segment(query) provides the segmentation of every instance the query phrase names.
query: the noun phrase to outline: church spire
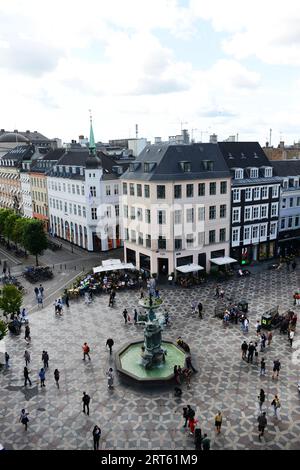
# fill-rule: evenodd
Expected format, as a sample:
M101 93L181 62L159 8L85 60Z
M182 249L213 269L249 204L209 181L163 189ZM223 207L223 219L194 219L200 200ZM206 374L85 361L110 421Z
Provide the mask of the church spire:
M89 146L89 150L91 155L96 155L96 147L94 135L93 129L92 118L91 109L90 112L90 131Z

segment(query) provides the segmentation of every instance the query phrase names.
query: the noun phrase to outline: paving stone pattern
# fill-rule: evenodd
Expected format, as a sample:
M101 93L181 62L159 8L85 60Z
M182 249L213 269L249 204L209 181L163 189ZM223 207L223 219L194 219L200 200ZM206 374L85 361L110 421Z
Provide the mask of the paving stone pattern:
M107 337L114 337L114 351L128 341L143 337L143 327L124 324L122 310L126 307L130 313L138 303L138 292L133 291L118 293L115 308L108 308L108 295L97 296L90 306L74 301L62 317L54 317L54 307L50 306L30 315L32 341L29 347L32 359L30 364L32 387L23 388L23 356L26 345L23 336L8 336L6 341L11 360L11 368L0 372L0 442L8 449L92 449L92 428L97 423L102 429L100 449L194 449L193 439L183 427L182 408L187 403L195 408L200 427L211 439L211 449L300 449L300 398L297 388L300 371L299 365L292 363L292 350L286 338L276 331L271 345L264 354L267 365L267 376L260 378L258 367L242 361L240 347L244 336L248 341L256 338L254 325L263 312L278 304L281 312L293 306L292 294L300 285L299 273L265 271L244 279L233 279L224 284L226 295L237 300L244 298L249 301L250 332L245 336L236 324L224 329L221 320L212 317L217 301L214 297L214 285L210 283L191 290L163 288L161 292L164 299L164 305L170 312L171 325L163 333L164 338L174 340L180 335L191 347L193 363L199 373L193 375L190 390L184 384L182 398L174 398L174 386L155 388L136 387L122 382L116 373L114 389L108 390L105 372L110 366L114 368L114 361L105 346ZM265 390L268 425L263 439L259 443L257 427L257 397L261 387ZM50 358L45 388L39 388L38 372L42 365L41 354L44 349L48 351ZM281 420L274 419L270 403L276 393L281 401ZM219 409L223 412L222 433L216 437L213 418ZM83 390L91 396L90 416L83 414L81 401ZM194 299L204 304L204 320L191 312L191 304ZM272 363L278 357L282 364L279 380L272 381ZM27 433L18 419L21 408L26 408L30 419ZM86 340L91 347L91 361L83 361L81 346ZM60 389L56 388L53 376L54 368L61 370Z

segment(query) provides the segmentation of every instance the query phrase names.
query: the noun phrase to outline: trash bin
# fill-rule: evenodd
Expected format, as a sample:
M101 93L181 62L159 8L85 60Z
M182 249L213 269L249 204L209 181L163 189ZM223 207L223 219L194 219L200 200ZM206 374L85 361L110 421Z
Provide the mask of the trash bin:
M272 316L272 315L268 313L264 314L263 314L261 318L261 322L262 328L271 330Z
M247 313L248 311L248 302L245 300L241 300L238 305L238 307L243 313Z

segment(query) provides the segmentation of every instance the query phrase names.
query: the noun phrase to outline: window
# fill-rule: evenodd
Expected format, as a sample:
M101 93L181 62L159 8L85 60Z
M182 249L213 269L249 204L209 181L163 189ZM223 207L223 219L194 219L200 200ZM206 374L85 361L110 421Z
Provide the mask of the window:
M115 216L118 217L119 217L119 211L120 213L119 209L119 205L115 205Z
M175 210L174 213L174 224L181 224L182 222L182 211L180 210Z
M233 215L232 220L233 224L235 222L240 222L240 208L233 208L232 215Z
M232 231L232 243L239 243L240 233L240 228L234 228Z
M128 206L126 205L123 206L124 212L124 218L128 218Z
M250 178L258 178L258 168L251 168L250 171Z
M123 195L127 195L127 183L124 183L124 181L122 186L123 190Z
M268 216L268 205L266 204L261 206L260 215L261 218L267 218Z
M90 189L90 196L92 197L96 197L96 188L95 186L91 186Z
M138 197L142 197L142 186L141 184L137 184L137 195Z
M71 193L71 186L72 185L68 184L68 193ZM53 182L52 184L52 190L53 188Z
M143 219L142 214L143 216L143 213L142 208L137 208L137 219L138 221L142 221Z
M157 185L157 199L165 199L165 186L163 185Z
M236 169L235 172L235 179L243 179L244 175L244 170L242 169Z
M289 217L288 220L288 228L292 228L293 224L293 217Z
M204 221L205 219L205 207L199 207L198 210L198 221Z
M259 238L259 226L256 225L252 227L252 240L253 238L255 240Z
M72 194L75 194L75 186L73 183L72 188Z
M269 187L265 186L261 188L261 198L263 199L267 199L268 197L268 188Z
M77 206L75 203L73 207L74 213L74 215L77 215Z
M133 230L131 230L131 242L134 242L135 244L136 240L136 232Z
M264 176L267 177L272 177L273 175L273 168L271 167L267 167L266 169L265 167Z
M251 220L251 207L247 206L249 207L245 207L244 216L244 220L247 221Z
M222 204L221 206L220 204L220 218L226 218L227 208L226 204Z
M209 233L209 242L210 244L215 243L215 230L210 230Z
M161 225L166 224L166 211L164 210L159 210L158 213L158 224Z
M223 194L227 194L227 181L222 181L220 184L220 193Z
M297 197L297 206L300 206L300 197Z
M277 230L277 222L272 222L270 225L270 237L273 236L271 237L276 238Z
M68 213L67 204L65 201L64 206L64 212L67 214Z
M158 249L166 249L166 238L161 236L159 236L158 241Z
M214 167L214 162L209 160L205 160L202 162L204 170L207 171L213 171Z
M60 206L60 210L62 211L62 201L59 202Z
M85 219L86 217L86 209L83 205L82 210L82 214Z
M147 234L146 237L146 246L147 248L151 248L151 235Z
M188 210L187 208L186 215L186 222L189 223L193 223L194 221L194 210L193 208L189 208Z
M78 205L78 214L81 218L81 207L82 206Z
M146 209L145 212L145 222L149 224L151 223L151 211L150 209Z
M191 163L189 162L181 162L179 163L181 168L184 172L191 172Z
M187 248L190 248L194 243L194 235L192 234L187 234L186 241Z
M244 227L244 241L249 241L250 239L250 227Z
M135 195L134 188L134 184L132 183L130 183L130 195L133 196Z
M135 207L131 207L130 210L130 218L131 220L135 220Z
M181 250L182 248L182 239L176 238L175 239L175 245L174 243L175 250Z
M252 219L258 219L259 217L260 207L258 206L253 206L252 211Z
M73 204L69 203L69 211L71 215L72 213L72 205Z
M286 207L286 198L283 198L282 201L282 209L285 209Z
M80 194L80 189L79 185L76 185L76 191L79 196Z
M281 221L281 229L285 229L285 223L286 219L284 218L282 218Z
M129 232L128 228L125 228L125 240L129 240Z
M233 202L240 202L240 189L234 189L233 192Z
M81 186L81 195L85 195L85 187L83 186Z
M111 218L112 213L111 208L111 206L107 206L106 210L106 214L107 218Z
M216 206L210 206L209 209L209 219L211 220L216 219Z
M246 188L245 193L245 200L247 201L251 201L252 199L252 188Z
M253 189L253 194L254 200L260 199L260 189L261 188L257 187Z
M198 186L198 196L205 196L205 183L199 183Z
M204 245L205 237L205 232L199 232L198 235L198 244L199 246L203 246Z
M278 203L272 203L271 206L271 217L275 217L278 216Z
M294 203L293 205L294 201L294 198L289 198L289 207L293 207Z
M266 238L267 232L267 225L265 224L261 224L260 229L260 237L262 238Z
M221 228L219 232L219 241L221 242L225 242L226 240L226 228Z
M186 197L193 197L194 193L194 188L193 184L187 184L186 187Z
M106 185L106 196L110 196L111 194L111 189L110 185Z
M91 208L91 214L92 220L97 220L97 209L95 208Z
M216 195L216 182L211 182L210 185L210 195Z
M140 231L138 234L138 243L139 245L143 245L143 235Z
M176 199L180 199L182 196L182 186L180 185L175 185L174 188L174 198Z
M150 196L150 186L148 185L144 185L144 196L145 198L149 198Z
M300 220L299 216L296 216L295 219L295 227L299 227L299 218Z

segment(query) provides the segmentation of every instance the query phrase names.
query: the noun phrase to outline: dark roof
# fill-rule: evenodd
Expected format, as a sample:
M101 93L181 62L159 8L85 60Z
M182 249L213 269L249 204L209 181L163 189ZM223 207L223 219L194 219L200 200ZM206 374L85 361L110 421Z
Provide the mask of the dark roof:
M300 174L300 160L285 160L283 161L272 161L270 162L271 164L274 168L278 176L282 177L295 176L299 176Z
M25 143L25 142L29 143L29 139L23 136L23 135L19 133L12 132L10 133L2 133L2 135L0 135L0 142L5 143L15 143L13 142L20 143Z
M89 156L89 152L86 148L83 148L79 149L72 149L68 150L64 149L65 151L63 155L59 160L59 165L74 166L80 166L85 167L85 165L86 161Z
M64 154L65 153L65 149L63 148L58 148L60 149L50 150L42 159L42 160L51 161L58 161Z
M217 145L213 144L169 145L171 144L154 144L146 147L132 164L136 168L134 172L129 170L122 176L122 179L137 179L153 181L158 180L187 180L231 177L227 165ZM190 172L184 172L181 168L181 162L190 162ZM209 171L204 169L204 161L213 161L213 170ZM144 172L144 163L155 163L154 168L149 172Z
M31 159L34 153L34 146L30 145L21 145L11 149L11 150L1 157L1 160L11 160L22 161L27 159Z
M266 155L261 147L258 142L219 142L218 145L227 164L230 169L239 168L244 169L250 167L255 167L259 168L265 166L272 166Z

